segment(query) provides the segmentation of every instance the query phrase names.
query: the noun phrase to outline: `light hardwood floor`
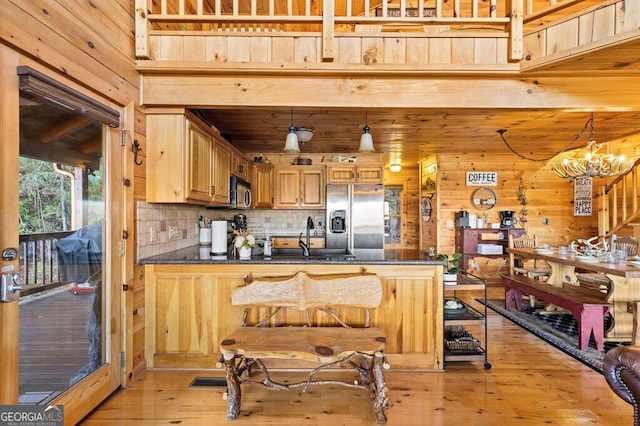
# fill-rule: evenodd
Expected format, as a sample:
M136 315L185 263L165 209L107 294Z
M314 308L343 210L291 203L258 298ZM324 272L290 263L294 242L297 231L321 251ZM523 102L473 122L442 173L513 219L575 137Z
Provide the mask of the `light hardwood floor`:
M389 370L385 375L394 406L387 411L388 425L503 425L633 425L633 409L611 391L603 376L549 345L500 316L489 310L489 336L488 354L492 369L486 371L480 363L448 363L446 371L420 373ZM116 392L84 421L84 425L171 425L213 425L226 424L235 426L264 424L317 425L374 425L370 402L365 392L341 387L315 387L304 393L298 389L288 392L267 390L256 386L243 388L241 413L237 420L227 421L225 417L226 403L222 398L223 388L188 388L194 377L223 376L220 371L180 371L154 370L147 373L127 389ZM502 295L500 289L490 289L491 294Z

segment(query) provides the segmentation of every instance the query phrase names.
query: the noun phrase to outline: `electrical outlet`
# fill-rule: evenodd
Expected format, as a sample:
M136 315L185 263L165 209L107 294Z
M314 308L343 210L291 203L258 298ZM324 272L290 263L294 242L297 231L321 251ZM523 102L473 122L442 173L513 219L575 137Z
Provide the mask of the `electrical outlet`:
M149 230L149 241L150 243L154 243L157 242L158 237L157 233L157 229L153 226L151 226Z
M169 238L169 239L173 239L177 238L178 234L178 228L174 226L170 226L168 230Z
M447 228L453 228L454 226L454 222L450 220L449 219L446 223Z

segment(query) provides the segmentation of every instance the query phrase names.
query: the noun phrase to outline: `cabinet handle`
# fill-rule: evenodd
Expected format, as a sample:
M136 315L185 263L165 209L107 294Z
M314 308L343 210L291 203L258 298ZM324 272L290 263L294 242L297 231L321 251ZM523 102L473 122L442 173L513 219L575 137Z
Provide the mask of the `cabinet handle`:
M211 191L212 195L216 193L215 190L215 186L211 186Z
M351 179L353 180L355 177L355 172L352 171L351 174Z

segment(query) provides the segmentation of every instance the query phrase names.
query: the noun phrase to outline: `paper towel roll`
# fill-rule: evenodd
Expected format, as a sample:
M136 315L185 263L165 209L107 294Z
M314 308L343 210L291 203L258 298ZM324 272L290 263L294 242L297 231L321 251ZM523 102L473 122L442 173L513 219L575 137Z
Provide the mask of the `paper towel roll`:
M212 237L212 243L211 254L218 255L227 254L227 221L211 221Z

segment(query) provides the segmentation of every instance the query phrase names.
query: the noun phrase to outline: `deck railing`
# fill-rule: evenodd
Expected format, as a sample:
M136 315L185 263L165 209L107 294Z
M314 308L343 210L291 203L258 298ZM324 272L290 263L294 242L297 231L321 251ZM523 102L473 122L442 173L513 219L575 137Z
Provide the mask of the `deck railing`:
M72 234L74 231L66 232L24 234L19 236L19 270L22 287L21 294L23 296L47 290L65 284L60 282L60 270L57 253L56 242L60 239Z

